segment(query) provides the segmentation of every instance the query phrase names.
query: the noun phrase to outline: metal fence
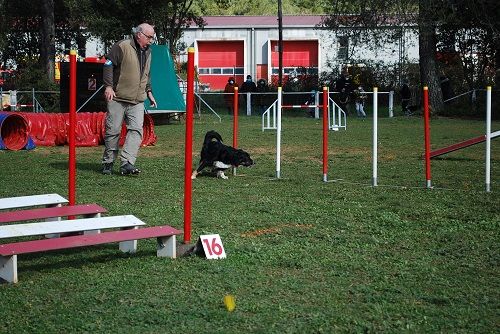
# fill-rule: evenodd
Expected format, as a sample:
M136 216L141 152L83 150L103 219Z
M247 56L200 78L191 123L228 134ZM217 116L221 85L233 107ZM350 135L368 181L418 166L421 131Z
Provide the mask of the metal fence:
M54 111L55 109L59 109L59 101L60 91L36 91L34 88L29 91L16 91L18 90L3 91L0 87L1 105L1 110L18 111L29 111L37 113L48 111Z

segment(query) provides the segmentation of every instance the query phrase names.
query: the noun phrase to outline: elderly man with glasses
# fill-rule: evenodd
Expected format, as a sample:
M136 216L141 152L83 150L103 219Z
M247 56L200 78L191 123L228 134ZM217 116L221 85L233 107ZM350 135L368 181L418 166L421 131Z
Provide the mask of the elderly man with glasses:
M103 167L102 174L107 175L112 174L113 164L119 153L119 142L123 121L125 121L127 130L125 142L120 153L120 175L138 175L141 171L135 165L137 156L143 137L144 106L143 102L148 98L152 107L156 107L156 102L152 93L150 73L151 59L151 51L149 47L153 42L155 33L154 27L145 22L132 29L133 38L122 40L114 44L106 57L103 72L103 80L105 87L104 95L107 102L107 110L105 129L105 148L102 160Z

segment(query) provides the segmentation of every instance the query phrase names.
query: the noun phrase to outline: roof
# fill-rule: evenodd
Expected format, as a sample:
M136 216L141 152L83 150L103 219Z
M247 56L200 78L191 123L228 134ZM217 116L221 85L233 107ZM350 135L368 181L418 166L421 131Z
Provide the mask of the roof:
M276 27L278 24L278 16L244 16L238 15L236 16L204 16L203 18L206 23L205 28L215 28L240 27L253 28ZM322 15L287 15L282 17L283 27L314 27L320 23L324 16ZM191 27L196 27L196 24L192 24Z

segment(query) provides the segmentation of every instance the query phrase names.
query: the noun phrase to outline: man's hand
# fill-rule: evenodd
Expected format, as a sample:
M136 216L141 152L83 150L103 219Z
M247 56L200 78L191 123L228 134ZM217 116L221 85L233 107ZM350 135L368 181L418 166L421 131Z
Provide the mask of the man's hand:
M154 108L158 107L157 106L156 101L151 91L150 90L147 94L148 98L150 101L150 106Z
M107 102L112 101L116 96L116 95L112 87L110 86L108 86L105 88L104 95Z

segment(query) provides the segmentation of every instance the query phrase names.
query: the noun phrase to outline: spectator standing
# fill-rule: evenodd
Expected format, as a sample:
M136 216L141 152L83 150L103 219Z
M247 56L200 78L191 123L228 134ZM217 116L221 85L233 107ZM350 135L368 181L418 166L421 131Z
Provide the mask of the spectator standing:
M408 81L407 79L403 79L403 84L400 91L402 112L407 116L411 115L409 105L411 98L411 92Z
M123 120L125 122L127 130L125 142L122 148L120 156L121 163L120 170L121 175L136 175L142 171L135 166L137 155L143 138L144 102L147 97L150 101L152 107L156 107L156 102L152 93L150 76L151 58L151 51L149 47L153 42L155 32L153 27L145 22L132 29L133 34L132 38L119 41L112 46L103 68L103 80L105 88L104 94L107 104L107 109L104 140L105 146L102 160L103 168L102 173L109 176L112 172L114 160L118 157L119 143Z
M243 100L244 101L246 101L247 95L247 93L251 93L249 97L251 102L253 97L251 94L252 93L256 92L256 87L257 89L255 82L253 82L252 77L251 75L247 75L246 80L241 86L239 90L239 93L243 93L245 94L242 94Z
M364 90L362 86L363 85L359 85L357 89L354 91L355 101L355 105L357 116L365 118L366 114L364 110L364 105L367 98L366 92Z
M305 103L305 105L315 105L316 103L316 90L312 90L309 95ZM315 115L315 111L314 108L306 108L306 112L307 116L312 117L316 116Z
M224 98L228 113L229 114L233 114L234 94L234 88L239 86L236 84L234 77L230 77L224 89Z
M342 88L339 95L339 106L344 112L348 113L348 105L350 101L350 96L346 88Z
M257 105L259 106L261 114L263 114L267 106L266 102L265 104L266 98L266 94L269 90L268 86L265 79L262 78L258 80L256 88L256 92L259 93L256 98Z
M253 83L252 77L251 75L247 75L246 80L241 86L241 88L239 91L239 92L244 93L251 93L256 92L257 88L257 87L254 81Z

